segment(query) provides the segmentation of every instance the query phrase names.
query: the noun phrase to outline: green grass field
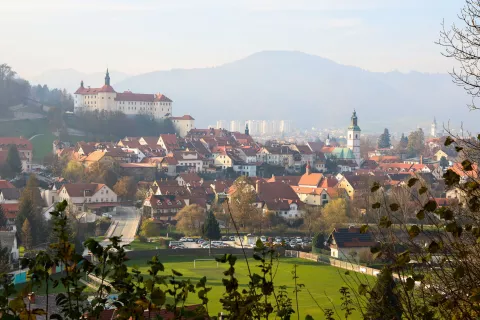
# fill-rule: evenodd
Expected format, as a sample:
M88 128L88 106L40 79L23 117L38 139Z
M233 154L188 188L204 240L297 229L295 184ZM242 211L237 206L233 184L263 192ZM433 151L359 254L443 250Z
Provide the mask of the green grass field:
M306 285L298 295L300 318L304 319L307 313L317 319L323 319L323 313L317 304L324 308L336 308L341 313L339 289L345 285L344 277L353 277L353 275L345 276L345 270L326 265L299 259L287 258L282 258L274 282L277 288L282 285L286 286L295 307L296 301L293 293L294 283L291 273L295 264L298 265L297 272L299 278L297 282ZM181 257L160 257L168 273L172 269L182 273L184 277L197 281L203 276L207 276L207 285L213 288L209 293L209 312L213 315L222 310L219 301L224 290L221 280L224 276L222 272L226 269L226 265L220 264L217 269L215 261L207 261L197 262L197 268L193 268L194 257ZM246 287L248 273L246 263L243 259L239 258L236 264L236 271L241 287ZM148 269L144 260L140 261L133 260L128 262L128 266L137 266L141 272L146 274ZM196 304L200 302L195 294L188 299L188 304ZM251 259L250 264L252 271L260 272L258 268L254 266L259 263ZM360 279L364 282L370 281L374 278L360 275ZM360 315L356 312L351 319L360 319Z

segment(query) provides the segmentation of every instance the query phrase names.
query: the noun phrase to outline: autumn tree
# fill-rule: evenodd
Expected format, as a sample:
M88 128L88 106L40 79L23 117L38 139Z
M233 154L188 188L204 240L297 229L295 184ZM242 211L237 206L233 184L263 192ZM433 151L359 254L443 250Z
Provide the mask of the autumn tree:
M386 128L385 128L383 133L379 136L377 145L379 149L390 148L391 144L391 139L390 141L391 136L388 129Z
M322 214L323 219L322 220L322 224L321 228L324 233L329 234L334 228L339 227L343 225L348 222L347 211L347 202L344 198L339 198L331 201L327 203L323 209Z
M197 205L193 204L187 206L182 209L176 214L175 219L177 222L176 226L178 230L189 236L198 235L202 235L202 226L205 220L206 215L204 209Z
M407 149L407 154L411 157L416 156L420 156L424 150L425 146L425 136L423 131L420 127L418 130L411 132L408 138Z
M73 182L79 182L83 180L84 178L84 168L81 163L78 162L74 160L70 160L66 166L63 170L62 176L67 180Z
M113 187L113 191L117 194L117 196L121 197L122 199L131 200L135 197L136 189L136 185L135 181L133 177L127 176L123 176L125 177L120 178L117 182Z
M119 174L118 173L119 170L117 162L109 161L107 162L97 162L91 165L88 169L86 173L85 179L87 182L98 183L102 183L106 184L109 188L113 188L118 181Z
M261 210L257 207L256 202L257 196L255 187L249 177L242 176L237 178L232 186L233 192L230 196L229 202L227 204L235 221L239 227L253 231L256 229L256 225L259 221L261 216Z
M401 300L397 292L399 289L393 278L392 271L386 266L378 275L374 287L368 292L368 296L364 319L369 320L385 319L398 320L402 319L403 310L402 309Z
M22 243L26 249L31 249L33 244L32 229L29 221L28 218L24 220L22 227Z
M6 163L9 171L11 172L11 176L14 176L22 172L22 163L21 161L19 152L15 144L11 144L9 147L7 155Z
M303 224L302 226L305 232L310 236L317 230L320 228L320 223L322 215L321 208L320 206L307 206L304 211L303 215L302 216L303 220Z

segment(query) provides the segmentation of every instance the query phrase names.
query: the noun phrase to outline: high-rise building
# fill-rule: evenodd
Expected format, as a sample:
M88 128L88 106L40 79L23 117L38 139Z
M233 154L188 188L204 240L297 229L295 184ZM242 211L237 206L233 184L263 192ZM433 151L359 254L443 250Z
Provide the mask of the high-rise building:
M227 121L225 120L218 120L216 124L216 128L219 129L226 129L228 128L227 123Z
M230 131L233 132L243 132L244 130L244 123L242 121L236 120L231 120L230 123Z
M279 125L280 129L279 131L282 133L291 133L293 130L292 126L292 122L289 120L281 120Z

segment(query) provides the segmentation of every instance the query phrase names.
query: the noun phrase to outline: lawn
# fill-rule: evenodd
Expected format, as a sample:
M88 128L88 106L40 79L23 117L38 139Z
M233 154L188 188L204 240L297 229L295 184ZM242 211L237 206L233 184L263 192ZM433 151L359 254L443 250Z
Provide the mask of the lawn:
M298 265L297 272L299 278L297 282L306 285L298 295L300 318L304 319L307 314L311 315L316 319L323 319L323 313L317 304L324 308L333 308L333 304L337 310L341 313L339 289L345 285L343 278L348 277L353 277L353 275L345 276L345 270L322 264L299 259L287 258L282 258L274 282L276 287L285 285L295 306L296 301L293 293L294 283L291 273L295 264ZM192 268L194 257L178 256L176 257L160 257L168 272L173 269L183 274L184 277L197 281L203 276L207 276L207 284L213 288L209 293L209 310L212 315L222 310L219 301L224 290L221 280L224 276L222 272L227 266L220 263L217 269L215 261L207 261L197 262L197 269ZM248 273L246 263L243 259L239 259L236 264L236 274L242 287L246 287ZM146 274L148 269L144 260L128 261L128 266L137 266L142 273ZM188 304L196 304L200 302L195 294L188 299ZM259 263L251 260L249 266L258 273L259 268L253 267ZM374 278L361 276L362 281L368 281ZM360 319L360 315L355 313L352 319Z
M141 242L138 240L134 240L134 241L130 243L130 245L129 249L134 250L150 250L165 249L166 247L166 245L158 242Z

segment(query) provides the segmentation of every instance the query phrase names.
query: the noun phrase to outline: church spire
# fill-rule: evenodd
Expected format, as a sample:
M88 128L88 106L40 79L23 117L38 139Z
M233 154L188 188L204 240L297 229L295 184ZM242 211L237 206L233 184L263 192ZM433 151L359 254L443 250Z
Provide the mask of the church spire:
M81 80L80 87L83 88L84 88L84 84L83 80Z
M249 128L248 123L247 121L245 128L245 135L249 135Z
M110 79L108 67L107 69L105 79L105 84L106 86L110 86Z

